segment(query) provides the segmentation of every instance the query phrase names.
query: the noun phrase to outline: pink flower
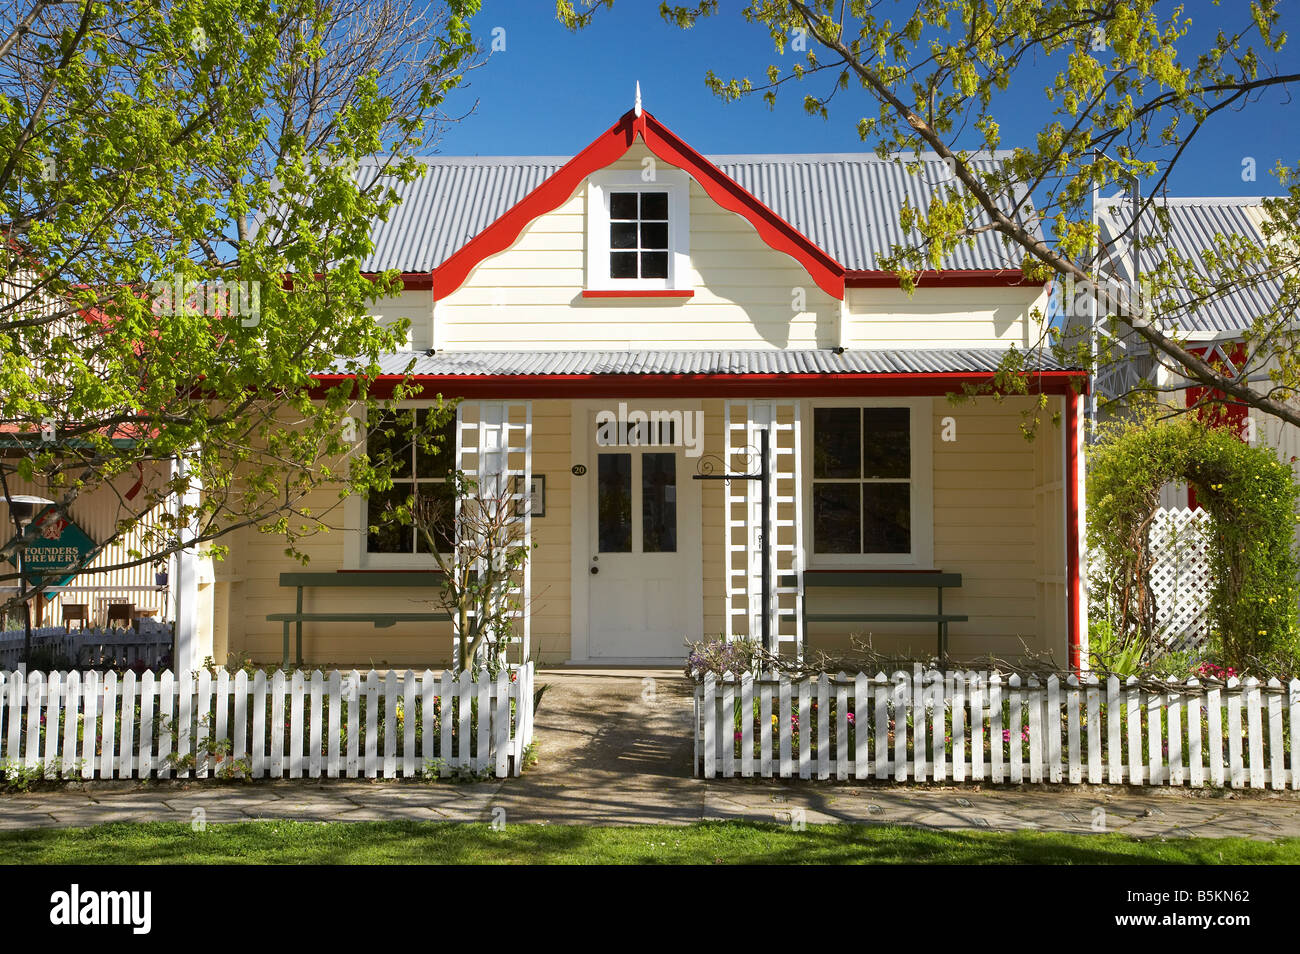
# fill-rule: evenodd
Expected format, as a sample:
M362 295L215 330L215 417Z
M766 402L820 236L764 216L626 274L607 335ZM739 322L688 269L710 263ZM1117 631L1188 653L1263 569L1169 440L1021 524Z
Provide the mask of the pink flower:
M734 740L740 740L743 738L743 734L741 730L736 730L734 733Z
M848 725L855 725L855 717L854 713L850 712L846 716Z

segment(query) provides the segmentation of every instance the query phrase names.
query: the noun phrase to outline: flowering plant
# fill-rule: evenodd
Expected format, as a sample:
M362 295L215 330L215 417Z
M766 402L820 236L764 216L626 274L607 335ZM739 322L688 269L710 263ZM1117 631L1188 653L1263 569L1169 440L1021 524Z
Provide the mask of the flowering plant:
M710 671L720 678L729 673L738 678L744 673L755 669L760 650L756 642L749 639L727 640L721 637L698 642L690 645L684 673L691 678L702 678Z

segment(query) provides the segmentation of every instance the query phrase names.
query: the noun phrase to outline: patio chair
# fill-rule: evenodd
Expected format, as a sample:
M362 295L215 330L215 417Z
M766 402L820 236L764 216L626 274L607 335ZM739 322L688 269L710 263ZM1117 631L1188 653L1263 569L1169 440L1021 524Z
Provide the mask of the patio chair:
M133 603L125 602L112 602L107 606L106 628L113 628L115 621L120 621L124 629L132 626L135 614L135 607Z
M63 603L61 609L63 624L66 632L70 632L70 624L74 622L79 623L79 629L84 631L89 621L89 604L83 603Z

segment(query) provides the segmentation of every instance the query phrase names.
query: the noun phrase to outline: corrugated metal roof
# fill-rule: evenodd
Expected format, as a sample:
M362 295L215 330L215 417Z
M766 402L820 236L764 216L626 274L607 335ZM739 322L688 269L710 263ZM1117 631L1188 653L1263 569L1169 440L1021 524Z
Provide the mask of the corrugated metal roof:
M1241 235L1262 243L1266 240L1260 228L1266 214L1262 198L1231 198L1186 198L1155 200L1168 214L1168 226L1160 223L1153 208L1143 214L1141 228L1144 240L1159 234L1161 248L1171 248L1176 255L1195 264L1200 274L1207 274L1206 253L1216 250L1216 235ZM1265 278L1256 283L1236 286L1229 292L1198 303L1194 311L1185 310L1193 302L1193 296L1183 288L1169 290L1182 307L1176 317L1177 330L1184 333L1207 332L1219 333L1235 331L1249 326L1254 318L1267 313L1277 304L1282 291L1281 283L1275 279ZM1113 244L1129 220L1129 199L1115 198L1098 202L1098 219L1104 243ZM1131 276L1131 259L1128 250L1129 236L1124 236L1111 252L1110 266L1127 281ZM1147 273L1162 260L1160 248L1144 248L1140 250L1139 269Z
M787 156L714 156L710 160L849 270L879 270L881 258L895 247L915 244L917 235L903 232L898 220L905 200L922 212L954 179L938 155L921 156L919 170L913 161L882 160L871 154L816 154ZM997 232L980 232L973 245L956 248L944 264L948 269L1019 269L1023 251L1009 249ZM974 157L969 164L979 173L995 172L1003 160L1003 153Z
M932 196L952 180L945 165L937 156L921 156L921 168L912 172L913 161L882 160L872 154L812 154L804 155L729 155L709 157L718 167L849 270L880 269L880 258L908 240L899 226L899 213L905 199L918 209L926 209ZM519 157L420 157L426 173L411 183L402 184L385 177L402 200L385 222L374 228L375 251L361 264L364 272L395 268L413 273L433 270L568 161L567 157L523 156ZM945 267L979 269L1020 268L1021 254L1005 245L1001 237L991 231L980 234L972 246L955 249ZM357 178L365 186L373 182L385 159L374 158L358 165ZM1003 153L975 157L971 166L980 171L992 171L1005 158Z
M847 350L838 355L833 350L637 351L541 351L537 352L483 351L396 352L381 356L380 365L384 374L403 374L410 366L412 374L437 376L532 375L748 374L921 373L967 372L975 373L996 371L1007 352L1002 348L950 349ZM1055 358L1043 352L1025 353L1027 369L1038 371L1063 370Z

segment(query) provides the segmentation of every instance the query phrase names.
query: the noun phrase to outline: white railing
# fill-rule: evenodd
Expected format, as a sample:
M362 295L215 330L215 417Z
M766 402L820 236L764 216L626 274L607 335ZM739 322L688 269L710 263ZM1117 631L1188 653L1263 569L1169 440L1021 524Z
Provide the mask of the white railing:
M407 778L456 769L501 777L520 773L533 732L533 666L529 664L496 675L442 672L285 672L160 674L77 672L41 674L0 673L0 767L10 775L23 772L64 779L253 777L328 777Z
M47 659L53 656L61 657L80 667L107 667L124 668L135 666L158 668L170 660L173 646L173 637L171 625L141 618L135 626L118 629L76 629L69 631L62 627L41 627L32 630L32 647L34 652L43 654ZM19 667L24 652L25 634L22 630L0 631L0 671Z
M1300 722L1300 681L1199 682L1195 679L1158 686L1091 675L1024 679L984 672L921 672L798 677L745 674L720 680L711 672L695 684L695 771L705 777L778 777L974 782L1222 786L1300 790L1300 776L1289 740Z

